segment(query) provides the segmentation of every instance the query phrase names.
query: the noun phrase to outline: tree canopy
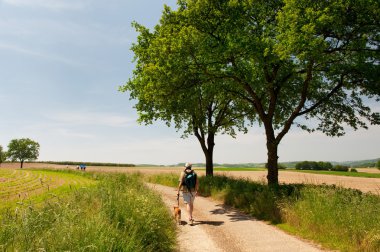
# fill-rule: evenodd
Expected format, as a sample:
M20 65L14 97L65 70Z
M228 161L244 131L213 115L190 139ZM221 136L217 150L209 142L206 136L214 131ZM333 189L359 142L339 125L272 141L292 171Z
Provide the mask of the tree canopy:
M28 138L23 138L19 139L12 139L8 145L8 150L7 155L11 160L12 161L20 161L20 168L23 168L23 165L24 161L29 160L29 161L38 159L39 153L40 144Z
M245 104L233 99L233 95L224 93L219 89L214 89L215 85L227 85L228 80L206 80L203 75L188 71L188 63L178 57L168 57L167 50L175 54L181 55L181 52L176 52L172 45L181 42L174 39L169 28L165 26L157 26L152 34L144 27L136 23L134 25L139 33L138 42L132 48L137 62L133 77L119 90L124 91L130 91L130 97L138 101L135 107L139 113L139 121L146 124L150 124L157 120L164 120L169 127L173 123L177 130L183 130L183 137L190 135L195 135L199 142L205 155L206 163L206 175L213 175L213 153L215 142L215 136L219 133L235 136L237 130L246 132L247 119L244 114L246 109L244 108Z
M180 0L176 11L166 6L161 19L152 34L147 29L139 32L146 35L139 38L138 45L144 50L147 61L137 64L136 72L145 69L158 78L169 78L167 85L176 84L174 91L187 87L185 80L194 76L200 81L193 83L201 90L205 87L223 96L231 96L236 104L241 104L244 109L249 108L250 118L256 120L265 128L268 156L268 184L278 184L278 145L291 128L297 126L310 132L318 130L330 136L343 136L347 126L354 129L367 128L369 124L380 124L380 114L371 111L370 104L379 101L380 91L379 82L380 2L375 0L350 0L346 1L272 0ZM149 79L139 79L153 91L135 98L145 98L155 92L160 93L162 89ZM156 49L151 51L151 38L153 37Z

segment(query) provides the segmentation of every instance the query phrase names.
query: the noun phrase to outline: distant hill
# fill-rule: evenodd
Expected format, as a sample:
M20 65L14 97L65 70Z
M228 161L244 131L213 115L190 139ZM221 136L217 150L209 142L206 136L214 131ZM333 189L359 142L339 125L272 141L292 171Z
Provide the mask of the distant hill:
M364 160L354 161L336 162L330 162L333 164L337 164L346 165L352 167L375 167L378 160L380 160L380 158L375 158L377 159Z

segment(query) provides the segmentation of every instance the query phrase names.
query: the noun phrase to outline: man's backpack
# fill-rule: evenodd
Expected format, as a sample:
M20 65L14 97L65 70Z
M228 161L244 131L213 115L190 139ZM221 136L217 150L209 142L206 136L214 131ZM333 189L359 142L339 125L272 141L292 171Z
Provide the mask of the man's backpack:
M193 170L189 169L185 169L184 173L185 173L183 182L183 186L184 184L190 193L191 191L191 190L195 188L196 184L197 175L196 174Z

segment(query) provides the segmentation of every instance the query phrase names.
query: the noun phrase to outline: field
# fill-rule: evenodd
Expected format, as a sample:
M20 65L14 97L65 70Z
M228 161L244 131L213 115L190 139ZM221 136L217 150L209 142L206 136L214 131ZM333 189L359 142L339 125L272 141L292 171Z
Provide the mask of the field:
M70 173L57 172L46 170L21 170L2 168L0 171L0 201L4 202L23 201L33 198L41 198L41 196L50 193L61 193L68 190L78 188L90 186L96 183L95 181L81 175ZM8 204L2 204L1 208L4 207Z

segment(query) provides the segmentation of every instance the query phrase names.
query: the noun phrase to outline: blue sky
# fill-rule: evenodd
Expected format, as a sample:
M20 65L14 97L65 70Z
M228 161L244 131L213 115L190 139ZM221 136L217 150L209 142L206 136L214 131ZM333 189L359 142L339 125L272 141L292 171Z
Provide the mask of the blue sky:
M118 92L118 86L122 85L130 78L134 66L132 61L133 55L130 48L137 36L130 22L135 21L151 28L158 22L164 4L175 6L175 0L111 0L107 1L93 0L0 0L0 143L5 149L11 139L27 137L40 143L40 161L91 161L96 162L174 164L181 162L204 162L204 157L196 138L180 139L181 134L161 123L148 126L141 126L136 123L137 115L127 94ZM370 130L348 131L346 137L330 138L318 133L310 134L297 130L291 131L284 139L279 148L280 161L307 160L334 160L338 161L379 158L380 127L371 127ZM245 135L239 134L236 140L226 136L216 137L215 163L266 162L265 134L263 128L255 128Z

